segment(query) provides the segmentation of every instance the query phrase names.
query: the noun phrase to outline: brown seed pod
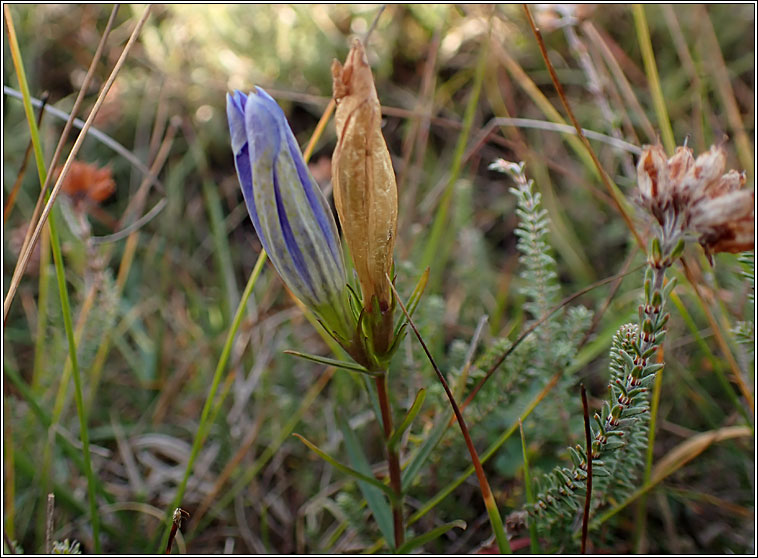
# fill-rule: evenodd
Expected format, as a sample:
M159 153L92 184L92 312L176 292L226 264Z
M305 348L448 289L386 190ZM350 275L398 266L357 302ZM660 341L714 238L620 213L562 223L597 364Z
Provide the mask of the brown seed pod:
M343 67L336 59L332 65L334 99L338 103L335 116L338 140L332 159L332 175L335 203L345 239L350 249L362 290L365 308L371 308L374 295L382 311L388 309L391 303L391 292L385 275L391 272L397 223L397 186L391 159L381 131L381 109L365 50L360 40L355 39Z

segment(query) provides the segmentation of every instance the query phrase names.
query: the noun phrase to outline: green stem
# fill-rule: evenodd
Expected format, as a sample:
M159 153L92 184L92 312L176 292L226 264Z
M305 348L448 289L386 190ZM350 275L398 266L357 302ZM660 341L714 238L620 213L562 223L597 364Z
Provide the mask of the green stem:
M650 481L651 476L655 438L656 425L662 385L662 377L663 369L659 370L655 379L653 390L653 394L650 411L650 418L645 467L643 478L643 483L646 484ZM643 495L639 500L636 512L636 521L635 548L637 553L645 553L643 548L645 536L647 495Z
M477 452L462 414L445 378L441 372L396 290L388 275L387 278L391 288L411 328L419 341L443 388L448 398L467 446L478 481L483 499L500 553L508 554L512 553L500 514Z
M202 411L200 421L183 478L178 488L172 504L168 507L165 519L165 524L171 524L171 518L174 510L180 506L195 460L206 438L210 425L210 413L217 390L231 354L234 339L243 317L248 300L260 274L266 259L266 253L262 250L255 265L238 305L234 319L228 334L212 380L212 384ZM157 552L161 552L166 547L170 533L170 528L165 531Z
M462 129L454 153L449 181L443 193L432 225L428 243L425 247L420 268L425 269L435 263L439 270L444 268L446 252L440 243L450 224L448 216L454 189L462 168L465 149L469 139L478 102L485 74L486 62L488 58L490 38L489 32L480 50L471 93L465 111ZM433 283L439 280L437 276Z
M632 9L638 40L642 55L653 101L665 148L669 155L673 154L676 146L674 135L668 115L664 97L661 87L660 81L643 5L635 4Z
M88 496L94 543L95 553L101 554L99 535L100 529L95 497L95 482L90 458L88 428L83 403L81 380L78 364L72 317L65 276L65 271L54 213L51 212L48 219L51 243L66 335L68 342L69 354L75 385L76 406L80 424L80 435L84 458L83 463L88 486ZM5 5L5 15L9 44L13 61L23 98L23 104L30 130L40 183L44 184L47 174L38 130L31 105L31 97L10 11Z
M393 521L395 542L395 549L399 548L404 542L403 504L402 499L402 482L398 451L389 443L392 437L393 427L391 409L387 388L387 372L375 378L384 431L385 443L388 460L390 479L390 484L395 494L392 504Z

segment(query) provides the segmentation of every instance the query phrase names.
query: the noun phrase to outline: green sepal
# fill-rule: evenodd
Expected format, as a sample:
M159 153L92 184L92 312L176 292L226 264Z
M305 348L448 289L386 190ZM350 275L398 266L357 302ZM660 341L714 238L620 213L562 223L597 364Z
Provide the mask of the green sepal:
M669 257L672 262L677 260L681 256L683 252L685 247L685 243L683 238L680 238L676 245L671 252Z
M599 429L599 433L602 435L605 435L604 421L596 412L593 417L597 424ZM581 457L586 458L586 455Z
M603 449L606 451L610 451L618 449L626 445L626 440L613 440L609 440L604 444Z
M375 377L381 374L380 372L372 372L359 364L330 358L292 350L285 350L284 353L288 354L314 362L360 373Z
M645 387L652 383L656 376L656 375L657 374L653 373L639 379L638 381L640 386Z
M419 279L411 295L408 299L406 306L409 315L412 317L415 310L427 285L430 273L430 269L428 266ZM397 336L401 328L405 322L405 318L403 315L395 328L395 336Z
M634 360L628 352L624 350L620 350L619 353L623 360L625 365L625 369L630 370L635 367Z
M668 299L671 293L677 284L677 279L678 278L674 277L669 281L668 281L666 285L663 286L663 295L664 299Z
M660 308L663 300L661 292L657 290L652 293L651 303L654 308Z
M635 416L638 415L646 413L648 411L647 407L631 407L626 410L625 415L627 417Z
M584 460L580 454L573 447L569 447L568 449L570 457L575 467L580 468L585 464ZM594 416L597 417L597 415Z
M611 475L610 471L605 467L604 466L598 467L596 467L596 461L593 461L593 477L610 477Z
M657 352L658 348L657 346L653 346L648 349L641 355L642 359L647 360Z
M665 328L657 333L656 332L654 344L659 345L660 345L665 337L666 333L666 332Z
M651 248L651 255L653 259L653 262L657 263L661 261L662 255L660 241L658 237L654 237L652 241Z
M650 364L644 367L643 372L643 377L656 373L664 367L664 363L656 363L654 364Z

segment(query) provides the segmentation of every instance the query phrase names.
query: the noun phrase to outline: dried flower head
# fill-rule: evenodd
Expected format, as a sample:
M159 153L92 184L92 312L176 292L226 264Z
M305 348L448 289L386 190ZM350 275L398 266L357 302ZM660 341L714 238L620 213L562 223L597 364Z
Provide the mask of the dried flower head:
M62 185L62 190L71 200L75 208L82 209L92 204L98 204L112 195L115 190L115 183L113 179L111 170L108 166L99 169L96 165L74 160L71 165ZM63 169L59 166L56 170L57 177Z
M732 170L725 173L726 155L722 146L713 146L695 159L690 148L683 146L677 147L675 154L668 159L661 145L645 146L637 166L638 186L641 201L662 227L665 244L674 245L685 232L695 233L708 255L719 252L738 252L754 249L754 191L742 189L746 180L744 172Z
M343 67L336 59L332 65L333 87L337 107L335 115L338 139L332 160L332 174L335 202L345 239L350 249L363 293L364 308L372 308L374 296L383 312L391 306L391 292L386 277L391 271L397 223L397 187L391 159L381 131L381 110L368 60L362 43L356 38Z

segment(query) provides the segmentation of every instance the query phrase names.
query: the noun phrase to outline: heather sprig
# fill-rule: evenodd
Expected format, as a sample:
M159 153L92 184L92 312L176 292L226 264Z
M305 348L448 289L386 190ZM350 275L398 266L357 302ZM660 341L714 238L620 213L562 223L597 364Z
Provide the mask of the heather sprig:
M724 174L725 156L722 147L713 147L695 160L690 149L680 146L672 158L667 159L661 146L652 146L643 150L637 167L639 200L657 223L648 250L648 265L643 284L643 302L638 309L638 321L621 326L614 337L610 354L609 396L600 413L595 413L591 450L578 446L569 449L572 467L559 466L543 478L536 502L529 511L543 528L561 525L575 529L585 495L588 459L592 460L595 483L591 508L595 510L614 498L632 490L643 469L649 423L649 390L657 374L664 366L661 349L670 315L664 311L665 303L676 284L676 280L666 281L665 273L683 253L686 239L694 233L709 256L714 252L743 250L752 246L753 191L741 190L745 175L732 170Z

